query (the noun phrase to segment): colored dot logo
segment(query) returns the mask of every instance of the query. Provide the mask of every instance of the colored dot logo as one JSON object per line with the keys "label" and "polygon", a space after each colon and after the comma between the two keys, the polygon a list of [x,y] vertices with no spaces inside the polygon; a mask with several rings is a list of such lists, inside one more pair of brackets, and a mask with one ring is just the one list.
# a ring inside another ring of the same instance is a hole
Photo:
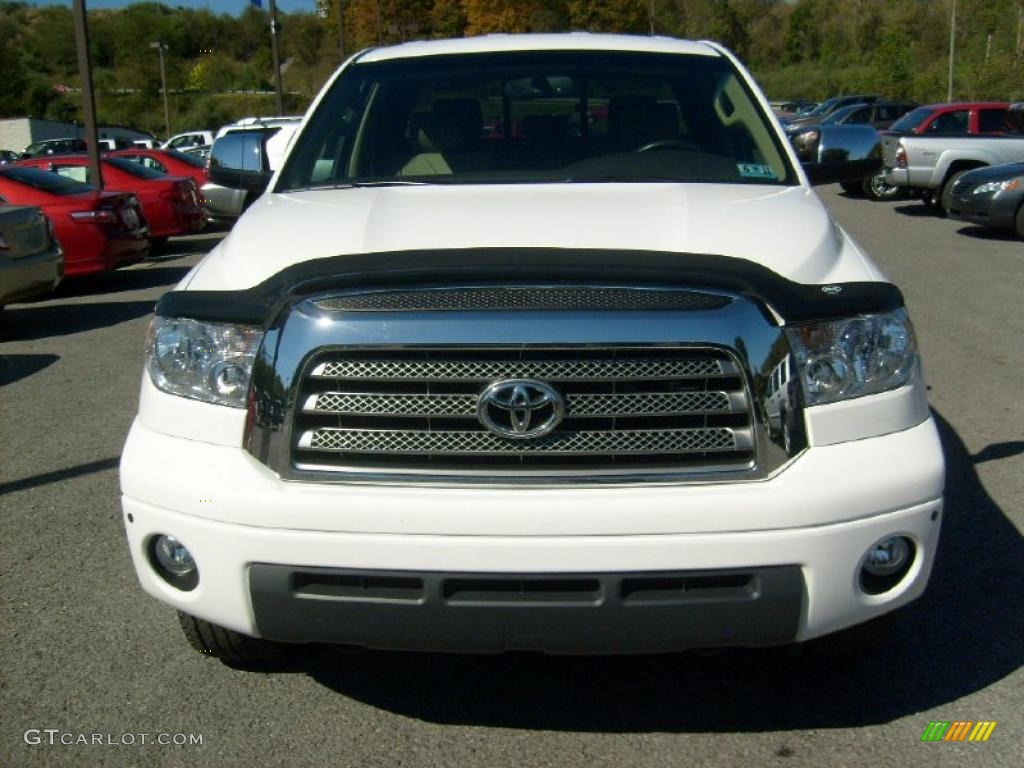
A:
{"label": "colored dot logo", "polygon": [[931,721],[922,734],[921,741],[926,742],[979,742],[988,741],[997,723],[996,721]]}

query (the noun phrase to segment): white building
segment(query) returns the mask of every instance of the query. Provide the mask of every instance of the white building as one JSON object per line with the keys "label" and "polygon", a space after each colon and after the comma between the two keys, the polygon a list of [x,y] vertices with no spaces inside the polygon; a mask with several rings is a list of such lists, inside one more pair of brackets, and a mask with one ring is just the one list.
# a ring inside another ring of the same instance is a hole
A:
{"label": "white building", "polygon": [[[80,137],[84,135],[84,127],[78,124],[34,118],[9,118],[0,120],[0,149],[22,151],[31,143],[42,140]],[[99,138],[121,138],[131,141],[139,139],[153,139],[152,134],[123,126],[115,125],[100,125],[98,128]]]}

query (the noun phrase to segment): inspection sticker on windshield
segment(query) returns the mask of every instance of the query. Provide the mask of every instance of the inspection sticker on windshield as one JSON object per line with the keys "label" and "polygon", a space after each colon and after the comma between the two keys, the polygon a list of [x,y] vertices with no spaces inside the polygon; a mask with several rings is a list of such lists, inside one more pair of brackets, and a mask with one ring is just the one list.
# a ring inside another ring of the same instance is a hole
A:
{"label": "inspection sticker on windshield", "polygon": [[737,167],[741,176],[752,178],[761,178],[776,179],[776,174],[769,165],[760,164],[738,163]]}

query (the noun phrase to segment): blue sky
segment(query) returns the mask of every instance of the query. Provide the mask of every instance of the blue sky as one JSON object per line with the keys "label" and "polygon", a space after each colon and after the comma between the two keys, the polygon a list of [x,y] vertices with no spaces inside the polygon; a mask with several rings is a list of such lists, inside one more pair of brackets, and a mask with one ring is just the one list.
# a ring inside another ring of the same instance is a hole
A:
{"label": "blue sky", "polygon": [[[250,0],[158,0],[171,7],[205,8],[217,13],[225,13],[238,14],[249,4]],[[312,12],[315,6],[315,0],[277,0],[278,11],[287,12],[303,11]],[[86,0],[86,7],[90,9],[111,8],[121,8],[139,0]],[[68,7],[72,6],[72,0],[28,0],[33,5],[63,5]],[[263,0],[263,7],[267,9],[270,0]]]}

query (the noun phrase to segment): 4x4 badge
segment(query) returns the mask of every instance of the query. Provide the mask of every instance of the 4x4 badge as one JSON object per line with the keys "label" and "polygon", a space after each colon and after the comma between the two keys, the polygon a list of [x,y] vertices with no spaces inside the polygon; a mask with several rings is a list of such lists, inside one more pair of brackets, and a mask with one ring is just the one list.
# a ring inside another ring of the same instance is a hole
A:
{"label": "4x4 badge", "polygon": [[509,379],[493,382],[479,396],[477,408],[478,418],[487,429],[500,436],[513,439],[530,439],[542,437],[556,428],[564,416],[564,400],[558,391],[544,382],[526,379]]}

